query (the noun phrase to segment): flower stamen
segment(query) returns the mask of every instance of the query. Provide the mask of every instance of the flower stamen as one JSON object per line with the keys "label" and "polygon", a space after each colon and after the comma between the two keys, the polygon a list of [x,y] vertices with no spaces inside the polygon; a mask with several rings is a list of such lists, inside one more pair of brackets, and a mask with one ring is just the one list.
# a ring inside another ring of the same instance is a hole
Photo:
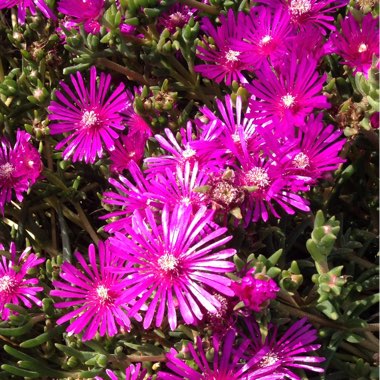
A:
{"label": "flower stamen", "polygon": [[294,15],[299,16],[306,13],[310,11],[312,6],[311,5],[311,1],[309,0],[291,0],[289,10],[290,8],[290,12]]}
{"label": "flower stamen", "polygon": [[228,62],[235,62],[239,61],[239,57],[240,53],[241,52],[237,51],[231,49],[226,52],[225,57]]}
{"label": "flower stamen", "polygon": [[282,96],[281,100],[286,108],[290,108],[294,103],[295,99],[296,98],[289,93],[285,94],[287,95]]}
{"label": "flower stamen", "polygon": [[256,186],[260,189],[263,189],[267,187],[270,183],[270,179],[268,174],[266,170],[262,168],[258,167],[254,167],[246,174],[246,178],[248,181],[250,186]]}
{"label": "flower stamen", "polygon": [[165,254],[161,256],[158,260],[158,264],[163,271],[167,272],[174,271],[176,268],[178,264],[178,260],[174,255],[169,253],[165,253]]}

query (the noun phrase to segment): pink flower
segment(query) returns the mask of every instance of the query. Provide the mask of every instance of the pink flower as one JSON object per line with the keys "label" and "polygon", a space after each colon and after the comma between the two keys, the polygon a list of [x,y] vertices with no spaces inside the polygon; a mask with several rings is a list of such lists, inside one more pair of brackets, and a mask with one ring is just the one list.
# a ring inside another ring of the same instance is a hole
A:
{"label": "pink flower", "polygon": [[237,171],[237,183],[246,190],[246,195],[244,203],[241,208],[246,226],[251,221],[255,222],[261,219],[266,222],[271,214],[277,218],[281,218],[276,208],[283,209],[286,213],[291,215],[295,213],[294,209],[298,209],[304,211],[310,211],[307,201],[295,192],[307,188],[302,178],[299,179],[300,184],[293,182],[298,180],[287,173],[280,164],[271,157],[265,158],[255,157],[245,157],[239,159],[243,167]]}
{"label": "pink flower", "polygon": [[[120,302],[124,291],[123,275],[114,273],[109,269],[113,265],[118,266],[122,265],[120,259],[115,259],[108,245],[100,241],[98,248],[98,261],[94,245],[90,245],[88,251],[90,266],[86,263],[83,257],[79,252],[74,253],[76,258],[82,267],[82,270],[77,269],[75,266],[67,262],[63,263],[60,276],[65,281],[53,281],[53,286],[56,288],[49,293],[53,296],[64,298],[66,301],[56,303],[54,307],[65,310],[66,314],[57,320],[57,324],[62,324],[73,319],[66,331],[72,334],[80,334],[84,329],[83,341],[92,339],[98,331],[101,337],[106,334],[110,337],[118,333],[118,326],[128,329],[130,328],[130,321],[127,316],[125,303]],[[74,306],[77,308],[73,311],[67,313],[67,309]]]}
{"label": "pink flower", "polygon": [[268,64],[264,65],[261,70],[257,72],[257,80],[255,80],[246,88],[254,95],[250,100],[250,104],[251,111],[247,116],[260,118],[261,125],[271,121],[282,125],[287,129],[304,124],[305,117],[309,115],[315,108],[324,109],[331,107],[326,98],[322,93],[323,84],[326,79],[326,74],[320,76],[316,70],[317,62],[311,59],[299,59],[293,54],[281,72],[275,73]]}
{"label": "pink flower", "polygon": [[378,41],[379,29],[379,17],[373,17],[371,13],[366,14],[363,18],[360,24],[351,13],[350,15],[341,21],[342,33],[334,33],[331,37],[331,41],[333,45],[333,52],[341,55],[344,60],[344,64],[354,68],[354,73],[359,72],[363,73],[368,78],[368,72],[371,67],[373,55],[379,57],[379,45]]}
{"label": "pink flower", "polygon": [[110,168],[113,172],[117,173],[121,173],[128,168],[129,163],[133,161],[139,164],[144,156],[145,143],[146,141],[138,135],[134,136],[126,135],[121,135],[117,141],[116,141],[114,149],[110,153],[110,157],[111,163]]}
{"label": "pink flower", "polygon": [[295,323],[278,339],[278,330],[276,326],[270,324],[268,334],[264,340],[257,322],[251,319],[246,319],[246,324],[250,333],[250,337],[252,345],[248,351],[249,357],[266,348],[267,352],[257,366],[259,368],[265,368],[269,363],[277,367],[276,372],[282,376],[281,379],[286,378],[294,380],[300,380],[302,379],[291,370],[294,368],[299,368],[316,372],[323,373],[324,369],[319,367],[319,363],[325,361],[325,357],[311,356],[309,353],[317,350],[321,345],[314,343],[317,338],[317,331],[308,323],[306,317]]}
{"label": "pink flower", "polygon": [[233,41],[243,39],[245,28],[245,16],[243,12],[239,12],[236,19],[233,11],[230,9],[227,14],[227,18],[223,15],[219,16],[221,25],[216,28],[207,17],[202,19],[202,30],[214,40],[215,47],[212,47],[210,43],[205,38],[203,42],[205,47],[198,45],[197,50],[197,57],[209,63],[194,66],[195,71],[200,73],[207,78],[212,79],[219,83],[223,81],[229,86],[234,80],[245,84],[247,81],[241,71],[246,69],[247,65],[242,62],[240,58],[241,51],[234,45]]}
{"label": "pink flower", "polygon": [[104,0],[59,0],[58,7],[59,12],[71,17],[75,23],[83,23],[85,31],[88,33],[96,34],[100,31],[100,27],[99,20],[103,12],[104,6]]}
{"label": "pink flower", "polygon": [[323,115],[319,114],[317,117],[311,116],[305,126],[299,129],[298,138],[289,138],[288,142],[283,147],[283,152],[288,149],[287,156],[291,162],[291,166],[288,170],[299,175],[310,178],[310,182],[314,183],[326,173],[337,169],[341,163],[346,161],[338,155],[347,140],[342,137],[341,131],[337,130],[331,125],[325,126],[322,121]]}
{"label": "pink flower", "polygon": [[153,177],[157,174],[166,172],[166,167],[175,172],[178,165],[182,170],[188,161],[192,168],[197,161],[199,170],[209,172],[218,171],[224,165],[225,160],[222,156],[223,152],[217,149],[215,150],[209,148],[215,146],[210,141],[201,138],[197,139],[193,136],[192,124],[189,120],[185,129],[180,129],[181,139],[180,144],[169,128],[164,129],[167,139],[160,135],[155,135],[156,139],[162,148],[171,154],[148,157],[143,161],[147,164],[146,172],[149,177]]}
{"label": "pink flower", "polygon": [[[139,363],[135,365],[134,364],[130,364],[126,369],[125,374],[125,380],[149,380],[152,378],[150,377],[146,378],[145,376],[147,372],[146,368],[141,370],[141,363]],[[118,378],[116,374],[112,371],[107,369],[106,372],[107,375],[110,380],[118,380]],[[102,380],[104,379],[96,375],[95,380]]]}
{"label": "pink flower", "polygon": [[107,150],[114,150],[114,141],[119,136],[117,131],[125,128],[122,122],[123,118],[120,113],[124,108],[128,98],[124,90],[124,84],[120,83],[114,92],[107,97],[111,81],[111,76],[102,73],[98,84],[96,78],[96,67],[91,67],[89,89],[85,85],[81,73],[77,72],[76,76],[70,76],[76,95],[65,82],[59,82],[64,91],[56,91],[57,101],[52,101],[48,109],[50,113],[49,118],[53,122],[50,126],[50,131],[52,135],[70,132],[68,136],[56,145],[56,150],[68,145],[63,154],[64,159],[72,158],[73,162],[83,160],[87,163],[94,163],[96,158],[102,156],[104,144]]}
{"label": "pink flower", "polygon": [[268,4],[271,8],[276,9],[282,7],[288,11],[292,23],[298,28],[303,29],[304,27],[312,25],[318,27],[326,35],[325,28],[331,30],[335,30],[334,21],[332,14],[338,8],[346,6],[349,0],[260,0],[260,3]]}
{"label": "pink flower", "polygon": [[196,8],[190,8],[189,6],[179,3],[175,3],[161,14],[158,18],[157,23],[157,27],[160,32],[164,29],[168,29],[170,33],[175,33],[177,28],[182,28],[187,25],[191,18],[196,14],[197,10]]}
{"label": "pink flower", "polygon": [[275,281],[267,276],[259,274],[255,275],[255,268],[253,268],[248,271],[246,275],[242,278],[240,283],[233,283],[232,288],[234,291],[236,296],[240,298],[240,300],[244,302],[245,306],[259,313],[263,308],[268,306],[270,300],[276,298],[277,293],[280,289],[277,285]]}
{"label": "pink flower", "polygon": [[[3,320],[8,320],[10,314],[10,310],[4,306],[7,304],[17,305],[22,304],[28,308],[32,308],[32,301],[39,306],[43,305],[41,302],[35,295],[44,289],[33,285],[38,284],[38,278],[28,278],[27,273],[30,269],[36,267],[46,260],[42,258],[38,258],[35,254],[30,253],[31,247],[25,249],[17,259],[15,243],[11,242],[9,251],[11,256],[10,261],[4,256],[0,256],[0,315]],[[0,243],[0,250],[4,250],[4,246]]]}
{"label": "pink flower", "polygon": [[117,210],[113,211],[100,219],[120,218],[109,223],[104,229],[108,232],[122,231],[125,225],[129,225],[128,221],[132,214],[136,210],[144,210],[147,206],[162,208],[160,205],[152,201],[157,199],[156,195],[151,193],[152,188],[150,182],[146,179],[144,174],[139,167],[133,160],[128,165],[129,174],[132,180],[128,180],[125,176],[119,175],[118,180],[111,178],[109,180],[110,184],[114,186],[117,191],[108,191],[103,194],[103,202],[112,206],[116,206]]}
{"label": "pink flower", "polygon": [[39,9],[44,16],[51,19],[56,20],[55,16],[44,0],[2,0],[0,3],[0,9],[13,8],[11,7],[18,6],[18,20],[20,24],[25,24],[26,14],[26,10],[29,9],[30,13],[34,16],[37,14],[36,9]]}
{"label": "pink flower", "polygon": [[171,372],[160,371],[157,378],[161,380],[221,380],[274,380],[283,379],[283,375],[275,372],[278,365],[273,365],[269,364],[261,368],[255,368],[259,362],[263,360],[267,351],[267,348],[246,359],[246,352],[250,345],[250,339],[244,338],[239,341],[235,329],[229,329],[223,337],[217,336],[212,336],[212,348],[213,360],[209,360],[210,351],[206,351],[200,337],[198,335],[196,349],[191,342],[186,347],[197,367],[188,364],[185,360],[178,357],[178,352],[172,347],[168,353],[166,365]]}
{"label": "pink flower", "polygon": [[287,12],[282,8],[276,8],[274,11],[268,7],[256,6],[251,8],[249,16],[247,18],[246,29],[242,40],[238,40],[234,41],[234,46],[238,47],[242,52],[240,56],[242,62],[255,69],[259,69],[263,63],[270,59],[272,63],[278,60],[282,60],[286,52],[286,45],[289,38],[294,34],[292,25],[290,23],[290,18]]}
{"label": "pink flower", "polygon": [[212,313],[216,313],[220,303],[209,291],[214,291],[229,296],[234,294],[230,288],[231,281],[224,275],[234,270],[234,264],[226,260],[235,253],[235,249],[221,249],[222,246],[230,240],[231,236],[221,237],[227,230],[211,224],[213,213],[202,206],[194,215],[190,206],[186,207],[182,205],[175,207],[171,213],[165,205],[161,217],[161,224],[157,224],[157,218],[149,208],[143,213],[136,211],[129,226],[125,226],[126,235],[116,232],[114,237],[109,238],[111,245],[115,247],[115,253],[119,255],[132,266],[128,268],[120,269],[120,272],[128,274],[127,289],[124,293],[123,298],[126,303],[136,300],[129,313],[132,316],[141,309],[143,305],[148,304],[144,319],[143,326],[147,330],[155,316],[157,328],[162,325],[164,316],[167,316],[170,328],[174,330],[177,325],[177,309],[186,324],[193,324],[204,316],[203,308]]}
{"label": "pink flower", "polygon": [[23,131],[17,131],[16,142],[13,148],[8,140],[4,137],[0,139],[0,212],[4,214],[4,205],[12,200],[12,193],[14,192],[18,201],[23,201],[23,193],[27,191],[31,185],[33,185],[41,173],[42,167],[42,163],[38,152],[29,141],[31,136]]}
{"label": "pink flower", "polygon": [[111,170],[117,173],[120,173],[127,168],[130,161],[138,163],[143,159],[145,146],[147,141],[152,135],[150,127],[144,119],[144,118],[136,113],[133,106],[134,98],[133,94],[130,91],[126,90],[127,102],[125,107],[121,114],[128,129],[127,135],[122,135],[119,140],[115,142],[115,149],[110,152],[111,166]]}
{"label": "pink flower", "polygon": [[205,195],[196,191],[196,189],[205,185],[208,180],[208,176],[203,172],[199,171],[197,161],[191,169],[190,163],[186,162],[184,168],[177,166],[174,173],[168,167],[164,173],[157,174],[155,179],[151,181],[151,192],[154,192],[156,199],[161,199],[162,205],[166,204],[171,210],[177,205],[192,205],[194,213],[200,206],[205,205]]}

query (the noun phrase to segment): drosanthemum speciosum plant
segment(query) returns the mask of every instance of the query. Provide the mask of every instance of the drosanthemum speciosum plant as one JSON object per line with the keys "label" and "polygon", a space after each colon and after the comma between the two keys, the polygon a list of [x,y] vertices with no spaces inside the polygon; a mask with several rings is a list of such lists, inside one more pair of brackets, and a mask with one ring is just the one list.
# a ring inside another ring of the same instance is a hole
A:
{"label": "drosanthemum speciosum plant", "polygon": [[17,255],[14,246],[0,253],[0,378],[147,380],[257,380],[335,378],[376,379],[378,279],[377,260],[378,83],[378,12],[373,0],[264,0],[254,1],[204,0],[0,0],[0,213],[0,240],[6,248],[14,240],[19,247],[24,240],[33,247]]}

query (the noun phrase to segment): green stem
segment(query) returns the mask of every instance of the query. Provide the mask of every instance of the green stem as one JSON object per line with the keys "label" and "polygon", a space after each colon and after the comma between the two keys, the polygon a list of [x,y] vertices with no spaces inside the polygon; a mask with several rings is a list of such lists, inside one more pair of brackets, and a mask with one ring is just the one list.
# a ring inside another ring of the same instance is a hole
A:
{"label": "green stem", "polygon": [[355,262],[360,266],[366,269],[375,268],[376,266],[376,265],[356,255],[352,253],[349,253],[345,255],[347,259],[351,260]]}
{"label": "green stem", "polygon": [[80,220],[83,226],[86,231],[91,237],[95,244],[98,245],[99,240],[100,240],[98,236],[89,221],[82,208],[78,202],[73,202],[73,204],[78,214]]}
{"label": "green stem", "polygon": [[128,360],[131,362],[162,362],[166,361],[166,359],[165,355],[161,354],[163,355],[148,356],[130,355],[127,356]]}
{"label": "green stem", "polygon": [[152,85],[152,83],[151,83],[145,79],[143,75],[134,71],[130,70],[130,69],[112,61],[106,58],[97,58],[95,62],[96,65],[99,65],[104,66],[111,70],[118,72],[124,75],[129,79],[146,85]]}
{"label": "green stem", "polygon": [[181,0],[181,2],[189,6],[189,7],[196,8],[202,11],[211,15],[219,15],[220,11],[217,7],[205,4],[201,2],[194,0]]}
{"label": "green stem", "polygon": [[329,268],[328,265],[327,260],[323,260],[325,261],[316,261],[315,264],[317,270],[319,274],[325,274],[329,272]]}

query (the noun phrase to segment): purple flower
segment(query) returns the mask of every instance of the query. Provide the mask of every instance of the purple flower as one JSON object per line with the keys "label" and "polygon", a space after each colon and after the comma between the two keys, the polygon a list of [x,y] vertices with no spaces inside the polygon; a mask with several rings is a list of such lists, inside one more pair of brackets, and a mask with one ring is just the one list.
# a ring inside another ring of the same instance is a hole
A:
{"label": "purple flower", "polygon": [[268,334],[264,341],[259,327],[255,320],[246,320],[246,321],[253,347],[249,352],[254,355],[266,348],[267,352],[257,366],[259,368],[264,368],[269,364],[280,366],[275,371],[282,375],[281,379],[285,377],[294,380],[302,379],[293,372],[291,368],[300,368],[320,373],[325,371],[317,365],[325,360],[325,358],[316,356],[304,356],[310,352],[316,351],[321,345],[312,343],[317,339],[317,331],[308,323],[305,317],[294,324],[278,339],[277,326],[270,325]]}
{"label": "purple flower", "polygon": [[[325,37],[319,28],[312,25],[307,25],[301,32],[295,36],[288,38],[287,43],[287,48],[291,54],[295,54],[300,61],[304,58],[318,62],[326,55],[331,53],[330,44],[325,42]],[[278,61],[275,63],[279,63]]]}
{"label": "purple flower", "polygon": [[272,63],[282,59],[286,53],[286,44],[292,34],[293,28],[290,22],[290,18],[287,12],[282,8],[278,8],[273,11],[269,8],[261,6],[256,6],[251,8],[249,16],[247,20],[246,30],[242,40],[234,41],[235,46],[239,48],[242,52],[239,58],[244,63],[255,69],[259,69],[262,65],[265,62],[270,58]]}
{"label": "purple flower", "polygon": [[38,152],[29,141],[31,136],[23,131],[17,131],[16,142],[13,148],[5,137],[0,138],[0,212],[4,214],[4,205],[12,200],[12,193],[14,192],[18,201],[23,201],[23,193],[27,191],[31,185],[33,185],[41,173],[42,167],[42,163]]}
{"label": "purple flower", "polygon": [[[141,370],[141,363],[134,365],[133,364],[129,365],[126,369],[125,376],[125,380],[148,380],[152,378],[150,377],[146,378],[145,376],[147,372],[147,370],[145,369]],[[106,372],[107,375],[110,380],[118,380],[118,378],[116,374],[112,371],[107,369]],[[96,375],[95,380],[102,380],[104,379]]]}
{"label": "purple flower", "polygon": [[141,137],[142,136],[136,135],[131,137],[129,133],[126,135],[121,135],[115,144],[115,148],[110,153],[110,158],[111,162],[110,169],[116,173],[120,173],[127,169],[130,162],[133,161],[137,163],[140,163],[144,156],[144,152],[146,140]]}
{"label": "purple flower", "polygon": [[278,73],[273,72],[269,65],[263,65],[262,69],[256,73],[258,78],[251,83],[247,88],[254,95],[250,100],[250,104],[251,111],[247,116],[254,117],[262,117],[258,120],[263,124],[269,122],[281,123],[286,129],[305,124],[304,120],[315,108],[322,109],[331,107],[325,96],[321,94],[324,83],[326,79],[326,73],[320,77],[316,69],[316,61],[309,59],[299,59],[293,54],[286,66]]}
{"label": "purple flower", "polygon": [[333,125],[324,126],[322,119],[323,115],[321,114],[316,117],[312,115],[305,126],[301,128],[297,138],[293,139],[289,139],[288,143],[284,145],[283,150],[289,149],[287,155],[291,161],[292,167],[290,171],[295,172],[299,175],[311,178],[309,182],[314,182],[321,177],[327,172],[336,170],[341,163],[346,161],[339,157],[339,153],[346,141],[342,136],[341,130],[334,130]]}
{"label": "purple flower", "polygon": [[[251,221],[257,222],[260,219],[267,221],[270,213],[277,218],[281,218],[274,206],[276,204],[288,214],[295,214],[294,208],[304,211],[310,211],[307,201],[295,192],[294,187],[294,178],[290,175],[286,175],[286,172],[280,164],[272,158],[253,157],[252,156],[241,158],[242,169],[237,170],[237,183],[246,190],[246,195],[244,203],[241,208],[242,209],[244,221],[246,225]],[[301,186],[304,182],[300,178]]]}
{"label": "purple flower", "polygon": [[260,0],[260,3],[266,4],[275,9],[282,7],[286,9],[289,14],[292,23],[297,27],[301,29],[307,26],[312,25],[318,27],[325,34],[324,28],[331,30],[335,30],[334,22],[334,18],[331,14],[337,9],[347,5],[348,0]]}
{"label": "purple flower", "polygon": [[114,186],[117,192],[111,191],[103,193],[103,202],[107,204],[115,206],[120,209],[108,214],[100,218],[102,219],[117,218],[122,217],[118,220],[114,220],[105,227],[105,231],[109,232],[122,231],[124,224],[128,225],[128,221],[132,213],[136,210],[143,210],[149,206],[161,208],[159,203],[157,204],[151,201],[158,198],[151,192],[151,184],[145,177],[143,173],[135,162],[131,161],[128,165],[127,169],[128,169],[132,178],[133,182],[132,182],[122,175],[119,175],[119,180],[111,178],[109,180],[110,184]]}
{"label": "purple flower", "polygon": [[151,129],[143,117],[136,113],[133,106],[134,98],[133,94],[127,90],[126,92],[128,100],[124,109],[121,114],[124,118],[124,121],[128,129],[127,135],[122,135],[115,144],[115,149],[110,152],[111,165],[110,167],[112,171],[119,173],[128,168],[129,161],[134,161],[138,163],[141,161],[144,155],[145,146],[147,141],[152,135]]}
{"label": "purple flower", "polygon": [[224,80],[227,85],[231,84],[233,80],[243,83],[248,82],[241,72],[248,67],[243,63],[240,58],[241,51],[236,48],[232,41],[243,39],[245,28],[245,15],[240,11],[236,18],[233,11],[230,9],[227,14],[227,18],[223,15],[219,16],[221,25],[216,28],[207,17],[202,19],[202,30],[213,39],[215,47],[211,45],[205,37],[203,43],[205,47],[197,45],[197,57],[209,63],[194,66],[195,71],[200,73],[207,78],[212,79],[219,83]]}
{"label": "purple flower", "polygon": [[55,20],[56,18],[55,16],[44,0],[2,0],[0,3],[0,9],[13,8],[11,7],[18,6],[18,20],[20,24],[25,24],[26,14],[26,10],[29,9],[30,13],[34,16],[37,14],[36,9],[39,9],[44,16],[51,19]]}
{"label": "purple flower", "polygon": [[232,286],[236,296],[242,301],[243,301],[245,306],[259,313],[263,308],[268,306],[270,299],[276,299],[277,293],[280,289],[274,280],[267,276],[262,274],[255,274],[255,268],[251,268],[241,280],[240,282],[233,283]]}
{"label": "purple flower", "polygon": [[71,17],[75,23],[83,23],[85,31],[88,33],[97,34],[100,30],[100,25],[98,21],[101,16],[103,12],[104,6],[104,0],[60,0],[58,4],[58,8],[59,12]]}
{"label": "purple flower", "polygon": [[225,335],[223,339],[215,336],[212,339],[212,346],[214,358],[210,363],[207,357],[207,353],[204,348],[201,338],[197,336],[197,348],[191,343],[187,344],[187,348],[198,368],[196,369],[177,357],[178,353],[175,349],[171,348],[167,356],[167,361],[166,365],[172,373],[160,371],[158,374],[158,379],[163,380],[198,380],[202,379],[219,380],[270,380],[283,379],[283,374],[279,375],[274,372],[278,365],[269,365],[263,368],[253,369],[262,360],[267,350],[265,347],[261,352],[256,353],[253,357],[246,359],[245,353],[250,344],[250,340],[245,338],[239,343],[234,329],[230,329]]}
{"label": "purple flower", "polygon": [[351,13],[341,23],[342,30],[341,33],[334,33],[331,37],[331,41],[333,45],[333,52],[339,54],[344,59],[343,63],[353,68],[354,68],[354,73],[359,72],[363,73],[368,78],[368,72],[372,64],[373,55],[379,56],[379,45],[378,41],[379,29],[378,25],[379,21],[378,17],[374,18],[371,13],[366,14],[363,18],[360,24]]}
{"label": "purple flower", "polygon": [[107,96],[111,81],[111,76],[101,73],[98,84],[96,77],[96,67],[91,67],[90,72],[90,79],[89,90],[85,85],[81,73],[77,72],[77,76],[71,75],[71,81],[75,89],[76,95],[65,82],[59,82],[64,91],[56,91],[57,101],[52,101],[48,109],[50,113],[49,118],[53,122],[50,126],[50,131],[52,135],[70,132],[68,136],[56,145],[56,150],[68,145],[63,154],[64,159],[71,157],[74,162],[83,160],[87,163],[94,163],[96,158],[102,156],[104,144],[107,150],[114,150],[114,140],[118,138],[118,133],[114,130],[121,130],[125,128],[122,122],[123,118],[120,113],[124,108],[128,98],[124,90],[124,84],[121,83],[111,95]]}
{"label": "purple flower", "polygon": [[[224,103],[220,100],[216,98],[217,107],[221,116],[219,117],[212,111],[206,107],[202,107],[200,110],[209,121],[204,125],[199,119],[195,122],[202,131],[201,138],[213,142],[202,148],[207,148],[209,152],[206,156],[211,156],[214,151],[221,150],[220,155],[225,155],[229,156],[226,163],[230,164],[238,152],[242,151],[241,141],[244,141],[249,149],[253,149],[253,146],[257,146],[258,135],[254,133],[256,128],[255,119],[243,116],[242,111],[242,101],[240,96],[236,96],[235,108],[230,96],[226,94]],[[195,141],[192,146],[197,147],[198,143]]]}
{"label": "purple flower", "polygon": [[[38,258],[35,254],[30,253],[31,247],[25,249],[17,259],[15,243],[11,242],[9,251],[11,256],[10,260],[3,256],[0,257],[0,315],[3,320],[8,320],[10,314],[10,310],[4,306],[7,304],[17,305],[22,304],[28,308],[32,308],[32,301],[39,306],[43,305],[41,302],[35,295],[44,289],[33,285],[38,284],[38,278],[28,278],[27,273],[30,269],[37,266],[46,260],[42,258]],[[4,246],[0,243],[0,250],[4,250]]]}
{"label": "purple flower", "polygon": [[191,169],[190,163],[186,162],[184,168],[177,166],[175,174],[168,167],[165,172],[166,173],[157,174],[156,178],[151,181],[152,191],[154,191],[155,196],[161,200],[163,205],[167,204],[171,210],[177,205],[192,205],[194,211],[196,211],[200,206],[205,205],[205,195],[195,190],[207,184],[208,177],[205,173],[198,170],[198,165],[197,161]]}
{"label": "purple flower", "polygon": [[164,317],[167,315],[170,328],[174,330],[177,325],[177,308],[185,323],[192,324],[203,318],[204,313],[201,309],[216,313],[220,303],[209,291],[214,291],[229,296],[234,294],[229,287],[231,282],[224,274],[234,270],[234,264],[226,260],[235,253],[235,249],[222,249],[221,247],[230,240],[231,236],[221,237],[226,232],[226,228],[217,228],[212,222],[213,212],[201,207],[194,215],[192,211],[192,207],[178,206],[170,213],[166,205],[162,211],[161,224],[157,225],[157,218],[150,209],[146,209],[144,215],[137,210],[134,214],[130,225],[125,227],[127,235],[116,232],[114,237],[109,238],[112,245],[117,248],[114,252],[131,264],[130,268],[120,269],[121,272],[128,273],[127,288],[123,296],[124,302],[129,303],[136,299],[135,303],[130,310],[131,317],[145,304],[149,304],[142,324],[145,329],[150,326],[155,315],[157,328],[162,325]]}
{"label": "purple flower", "polygon": [[171,34],[175,33],[177,28],[182,28],[187,25],[191,18],[196,14],[197,10],[196,8],[190,8],[189,6],[179,3],[175,3],[159,16],[157,22],[157,29],[161,32],[164,28],[168,29]]}
{"label": "purple flower", "polygon": [[82,267],[82,270],[77,269],[75,266],[67,262],[63,263],[60,276],[64,281],[53,281],[53,286],[56,288],[49,293],[53,296],[71,300],[56,303],[54,307],[66,310],[70,307],[77,307],[74,311],[69,312],[57,320],[57,324],[62,324],[72,319],[75,319],[68,327],[66,331],[71,334],[78,334],[85,330],[84,334],[82,338],[83,341],[92,339],[99,330],[100,337],[106,335],[111,336],[117,334],[118,330],[117,325],[127,329],[130,329],[130,322],[125,310],[127,304],[120,302],[124,291],[123,275],[114,273],[109,269],[113,265],[118,266],[122,265],[120,259],[115,259],[108,245],[100,241],[98,248],[98,261],[94,245],[90,244],[88,252],[90,267],[86,262],[83,257],[79,252],[74,253],[76,258]]}
{"label": "purple flower", "polygon": [[175,173],[177,165],[183,169],[187,161],[192,168],[198,161],[199,170],[211,172],[218,171],[224,165],[225,161],[221,156],[222,152],[210,149],[211,142],[204,139],[195,139],[193,135],[192,126],[191,122],[188,122],[186,129],[180,129],[181,139],[181,143],[177,141],[171,130],[167,128],[164,130],[167,137],[167,139],[158,134],[154,136],[163,149],[170,153],[170,155],[163,155],[152,157],[147,157],[144,161],[147,165],[146,173],[152,178],[159,173],[165,173],[167,167]]}

